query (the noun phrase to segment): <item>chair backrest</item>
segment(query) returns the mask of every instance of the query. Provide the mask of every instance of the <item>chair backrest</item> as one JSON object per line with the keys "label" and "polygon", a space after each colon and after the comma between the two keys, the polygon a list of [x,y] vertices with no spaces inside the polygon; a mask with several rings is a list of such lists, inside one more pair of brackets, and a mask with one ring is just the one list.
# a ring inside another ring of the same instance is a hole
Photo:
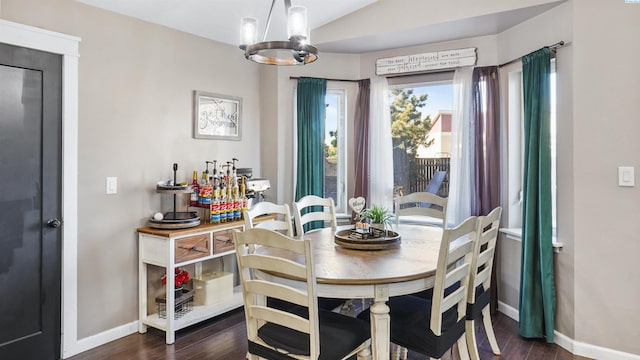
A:
{"label": "chair backrest", "polygon": [[[304,233],[304,225],[314,221],[321,221],[326,224],[327,220],[332,228],[337,227],[337,223],[334,204],[332,198],[324,198],[313,195],[308,195],[303,197],[296,202],[293,202],[293,210],[295,221],[296,235],[301,238]],[[326,225],[322,225],[321,227],[325,227]]]}
{"label": "chair backrest", "polygon": [[[276,204],[264,201],[258,203],[244,212],[245,229],[256,228],[262,228],[281,232],[289,236],[293,236],[293,225],[291,219],[290,210],[288,204]],[[276,215],[275,219],[264,220],[257,223],[253,222],[255,218],[264,215]]]}
{"label": "chair backrest", "polygon": [[477,230],[478,234],[478,241],[476,243],[471,265],[470,284],[467,301],[471,304],[475,303],[477,293],[475,289],[482,284],[485,292],[490,288],[493,259],[495,255],[495,249],[497,240],[502,209],[501,207],[497,207],[487,215],[479,217]]}
{"label": "chair backrest", "polygon": [[416,215],[427,216],[439,219],[441,219],[443,223],[443,227],[445,227],[446,211],[448,199],[440,197],[434,194],[425,192],[416,192],[401,196],[395,199],[395,210],[396,224],[399,224],[401,216]]}
{"label": "chair backrest", "polygon": [[[248,341],[271,348],[258,334],[259,329],[266,323],[276,324],[285,328],[292,329],[309,335],[310,347],[310,359],[317,359],[320,351],[319,342],[319,331],[318,312],[314,269],[310,244],[309,240],[300,240],[266,229],[253,228],[240,232],[234,232],[234,238],[239,274],[242,286]],[[263,279],[256,279],[252,275],[258,271],[265,272],[277,272],[280,277],[291,277],[307,283],[305,288],[295,288],[286,284],[278,283]],[[291,312],[286,309],[270,307],[266,300],[266,297],[275,298],[308,308],[308,319],[302,314]],[[245,247],[252,249],[262,247],[270,247],[277,250],[271,255],[265,255],[258,252],[244,252]],[[286,254],[294,254],[300,261],[293,261],[287,258]]]}
{"label": "chair backrest", "polygon": [[431,193],[437,195],[441,187],[446,176],[447,171],[443,171],[436,171],[431,179],[425,189],[425,192]]}
{"label": "chair backrest", "polygon": [[[457,312],[456,323],[466,320],[467,292],[469,281],[471,264],[477,238],[477,217],[472,216],[456,227],[444,230],[438,260],[432,302],[430,327],[434,334],[440,336],[443,331],[443,316],[447,311]],[[457,289],[446,295],[445,290],[455,284],[460,284]]]}

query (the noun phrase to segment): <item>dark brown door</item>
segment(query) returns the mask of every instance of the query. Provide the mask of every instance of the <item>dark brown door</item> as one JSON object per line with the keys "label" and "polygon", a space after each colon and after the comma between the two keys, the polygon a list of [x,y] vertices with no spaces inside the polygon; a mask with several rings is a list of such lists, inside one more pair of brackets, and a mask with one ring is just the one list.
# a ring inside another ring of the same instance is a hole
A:
{"label": "dark brown door", "polygon": [[59,359],[61,339],[61,148],[62,61],[61,56],[29,49],[0,44],[0,359]]}

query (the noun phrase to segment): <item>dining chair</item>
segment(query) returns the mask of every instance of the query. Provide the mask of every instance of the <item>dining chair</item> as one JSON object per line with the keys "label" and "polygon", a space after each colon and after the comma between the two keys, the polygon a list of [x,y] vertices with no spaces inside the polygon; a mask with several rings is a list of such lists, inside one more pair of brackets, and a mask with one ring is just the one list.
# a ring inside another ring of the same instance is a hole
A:
{"label": "dining chair", "polygon": [[[337,222],[335,212],[335,207],[332,198],[324,198],[314,195],[306,195],[293,204],[293,211],[295,222],[296,237],[302,238],[305,232],[318,228],[325,227],[327,221],[333,229],[337,227]],[[343,306],[347,300],[334,298],[319,298],[319,304],[320,308],[328,310]],[[312,222],[322,222],[322,226],[321,224]],[[305,227],[309,228],[305,231]]]}
{"label": "dining chair", "polygon": [[502,209],[501,207],[497,207],[487,215],[479,217],[478,222],[478,238],[472,259],[467,302],[467,310],[466,333],[467,342],[471,359],[476,360],[480,360],[474,328],[474,320],[482,317],[483,325],[493,353],[499,356],[501,352],[499,347],[493,330],[490,312],[491,288],[490,290],[492,269]]}
{"label": "dining chair", "polygon": [[[337,223],[334,204],[332,198],[324,198],[314,195],[307,195],[295,202],[293,202],[293,210],[295,221],[296,236],[301,238],[304,233],[313,229],[326,227],[326,222],[329,222],[330,226],[333,228],[337,227]],[[312,222],[318,222],[322,221],[322,225]]]}
{"label": "dining chair", "polygon": [[[316,282],[311,244],[309,240],[301,240],[267,229],[254,228],[233,233],[240,279],[242,287],[246,320],[249,360],[266,359],[278,360],[283,359],[321,359],[326,360],[347,359],[358,353],[358,359],[370,359],[370,329],[367,323],[359,319],[324,310],[318,309],[316,293]],[[273,308],[266,303],[266,297],[271,297],[297,305],[288,309]],[[286,281],[276,282],[265,276],[258,278],[259,274],[277,273],[278,278],[296,279],[296,282]],[[248,252],[241,251],[246,247],[252,249],[267,247],[275,249],[272,255],[261,254],[259,250]]]}
{"label": "dining chair", "polygon": [[[397,345],[437,359],[442,357],[445,353],[457,343],[461,358],[465,360],[469,359],[465,334],[465,328],[467,304],[467,290],[469,283],[471,264],[477,236],[477,217],[470,217],[456,227],[444,230],[439,252],[432,300],[410,295],[391,297],[387,303],[389,307],[391,342]],[[357,317],[366,320],[370,319],[370,312],[368,308]],[[444,291],[455,283],[459,283],[459,287],[449,292]]]}
{"label": "dining chair", "polygon": [[[245,210],[243,215],[245,224],[245,229],[258,228],[268,229],[281,232],[289,236],[293,236],[293,227],[289,205],[285,204],[280,205],[265,201],[254,204],[250,209]],[[276,218],[253,223],[255,218],[264,215],[275,215]]]}
{"label": "dining chair", "polygon": [[449,199],[440,197],[435,194],[427,192],[415,192],[395,198],[395,215],[396,225],[398,225],[402,217],[412,215],[426,216],[442,220],[442,226],[445,227],[446,218],[447,200]]}
{"label": "dining chair", "polygon": [[[497,207],[487,215],[478,218],[478,239],[476,243],[471,263],[470,284],[467,296],[466,337],[469,353],[472,360],[480,360],[475,332],[475,320],[482,317],[483,325],[493,353],[499,357],[501,353],[493,330],[489,304],[491,299],[491,277],[502,209],[501,207]],[[430,299],[433,295],[434,290],[430,289],[415,295]],[[449,288],[445,289],[445,293],[456,290],[459,284],[454,284]],[[406,359],[406,355],[403,350],[402,359]]]}

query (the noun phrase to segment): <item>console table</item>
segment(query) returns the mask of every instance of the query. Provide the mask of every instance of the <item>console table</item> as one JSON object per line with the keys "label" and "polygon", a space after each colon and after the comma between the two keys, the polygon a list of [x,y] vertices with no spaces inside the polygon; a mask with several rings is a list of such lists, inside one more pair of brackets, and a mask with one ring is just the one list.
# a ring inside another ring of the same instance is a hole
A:
{"label": "console table", "polygon": [[[242,231],[244,227],[244,221],[235,221],[219,224],[202,224],[196,227],[185,229],[168,230],[145,227],[137,229],[139,245],[139,332],[144,334],[149,326],[165,331],[167,344],[175,343],[175,331],[237,308],[243,305],[241,285],[234,286],[233,295],[230,299],[218,302],[212,305],[194,305],[191,311],[176,319],[175,314],[174,281],[174,268],[194,264],[195,268],[194,279],[200,278],[202,274],[202,262],[208,260],[222,257],[229,258],[229,263],[235,264],[235,253],[232,232],[236,230]],[[166,317],[161,318],[158,313],[148,313],[147,308],[147,265],[153,265],[165,268],[166,276],[166,295]],[[274,216],[266,216],[257,220],[261,222]]]}

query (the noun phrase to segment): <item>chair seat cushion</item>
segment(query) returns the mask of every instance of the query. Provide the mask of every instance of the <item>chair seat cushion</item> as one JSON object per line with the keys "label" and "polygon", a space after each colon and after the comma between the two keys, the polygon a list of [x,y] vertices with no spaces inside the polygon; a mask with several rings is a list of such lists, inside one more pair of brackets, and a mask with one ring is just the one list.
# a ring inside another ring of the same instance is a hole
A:
{"label": "chair seat cushion", "polygon": [[[330,360],[342,359],[344,357],[370,338],[370,329],[369,324],[359,319],[324,310],[319,310],[320,340],[320,355],[319,359]],[[310,351],[309,344],[309,335],[272,323],[267,323],[258,330],[258,335],[264,342],[277,349],[280,349],[292,354],[303,355],[309,355]],[[306,317],[306,308],[301,312],[294,310],[298,315]],[[267,358],[273,358],[266,354],[255,353],[258,355]]]}
{"label": "chair seat cushion", "polygon": [[476,287],[475,299],[475,303],[472,304],[470,303],[467,304],[467,312],[466,316],[467,320],[473,320],[478,318],[482,316],[482,311],[490,302],[491,297],[491,293],[489,289],[485,290],[483,285],[481,284]]}
{"label": "chair seat cushion", "polygon": [[[438,337],[430,330],[431,306],[431,300],[425,299],[416,296],[409,295],[405,296],[393,297],[387,303],[390,309],[391,329],[391,342],[434,358],[440,358],[465,332],[465,323],[464,319],[457,321],[457,307],[453,307],[443,314],[443,333]],[[369,321],[370,312],[369,308],[358,315],[358,318]]]}

